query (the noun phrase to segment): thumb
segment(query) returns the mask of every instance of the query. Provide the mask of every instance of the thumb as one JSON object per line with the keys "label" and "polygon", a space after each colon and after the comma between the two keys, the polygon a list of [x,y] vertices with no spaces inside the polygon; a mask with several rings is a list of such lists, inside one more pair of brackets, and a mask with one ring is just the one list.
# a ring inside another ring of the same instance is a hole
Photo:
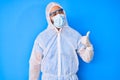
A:
{"label": "thumb", "polygon": [[86,35],[88,37],[89,37],[90,31],[88,31]]}

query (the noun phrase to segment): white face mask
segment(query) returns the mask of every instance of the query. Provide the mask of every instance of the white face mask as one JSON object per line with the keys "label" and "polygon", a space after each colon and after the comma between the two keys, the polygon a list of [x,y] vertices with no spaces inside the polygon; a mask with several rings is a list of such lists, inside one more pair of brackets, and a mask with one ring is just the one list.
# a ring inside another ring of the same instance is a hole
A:
{"label": "white face mask", "polygon": [[58,28],[62,28],[65,24],[65,18],[64,14],[58,14],[52,18],[54,26]]}

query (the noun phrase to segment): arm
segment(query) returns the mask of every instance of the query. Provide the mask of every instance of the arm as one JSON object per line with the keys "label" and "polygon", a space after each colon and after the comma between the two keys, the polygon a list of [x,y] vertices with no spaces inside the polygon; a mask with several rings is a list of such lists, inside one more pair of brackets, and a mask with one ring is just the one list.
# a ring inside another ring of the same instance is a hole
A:
{"label": "arm", "polygon": [[89,38],[89,31],[86,36],[81,37],[80,41],[79,39],[79,45],[78,43],[79,48],[77,52],[78,52],[83,61],[86,61],[84,62],[88,63],[92,60],[94,53],[92,44],[90,42],[88,36]]}
{"label": "arm", "polygon": [[78,51],[79,54],[83,61],[86,61],[84,62],[89,63],[92,59],[94,54],[93,49],[93,47],[91,43],[90,46],[87,46],[83,45]]}
{"label": "arm", "polygon": [[42,54],[42,50],[37,42],[35,41],[34,45],[30,59],[29,64],[29,80],[38,80],[41,66]]}

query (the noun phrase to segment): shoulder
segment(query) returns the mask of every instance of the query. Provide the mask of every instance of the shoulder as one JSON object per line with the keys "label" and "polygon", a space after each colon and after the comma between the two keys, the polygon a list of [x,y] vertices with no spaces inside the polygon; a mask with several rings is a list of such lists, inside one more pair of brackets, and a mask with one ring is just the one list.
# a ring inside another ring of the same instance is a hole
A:
{"label": "shoulder", "polygon": [[55,34],[53,30],[51,29],[47,29],[49,28],[46,29],[39,33],[35,40],[37,42],[40,44],[46,45],[47,43],[54,34]]}
{"label": "shoulder", "polygon": [[81,37],[82,35],[76,30],[70,27],[66,27],[66,32],[70,34],[68,35],[71,35],[75,37]]}

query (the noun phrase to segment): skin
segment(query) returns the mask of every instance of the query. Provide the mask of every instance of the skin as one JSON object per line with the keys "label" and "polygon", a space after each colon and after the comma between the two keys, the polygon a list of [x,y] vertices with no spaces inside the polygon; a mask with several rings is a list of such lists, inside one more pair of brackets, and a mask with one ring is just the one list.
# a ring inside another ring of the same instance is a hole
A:
{"label": "skin", "polygon": [[[56,6],[55,6],[51,8],[50,13],[55,11],[61,8],[62,7]],[[50,16],[50,19],[53,24],[52,17],[53,17],[55,16]],[[59,32],[59,30],[61,28],[58,28],[56,27]]]}

